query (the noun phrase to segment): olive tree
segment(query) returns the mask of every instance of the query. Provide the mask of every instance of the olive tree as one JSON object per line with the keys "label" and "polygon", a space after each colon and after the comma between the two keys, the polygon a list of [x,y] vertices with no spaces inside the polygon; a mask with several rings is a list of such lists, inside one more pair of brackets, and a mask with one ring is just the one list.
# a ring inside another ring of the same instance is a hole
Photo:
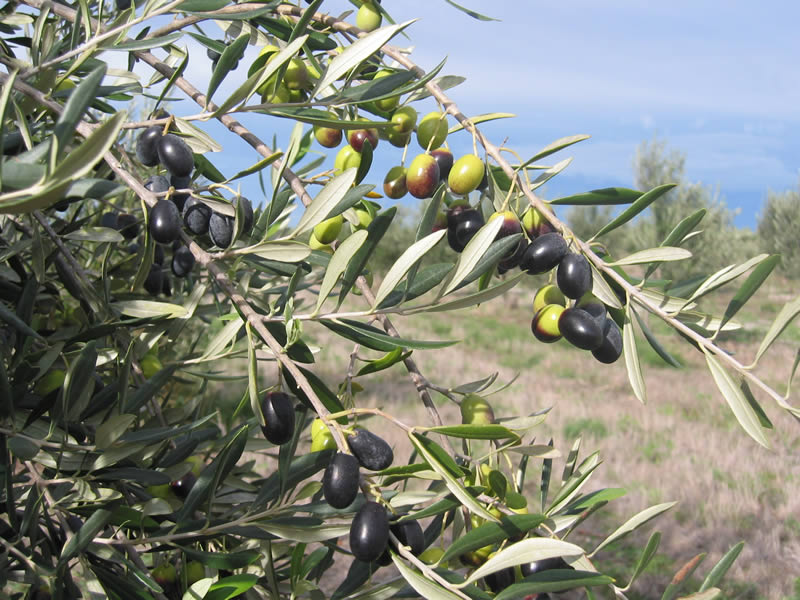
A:
{"label": "olive tree", "polygon": [[[2,154],[0,184],[0,581],[8,597],[215,598],[518,598],[584,588],[589,596],[624,596],[656,553],[660,537],[653,533],[621,582],[598,570],[594,561],[609,545],[673,506],[661,503],[632,516],[591,548],[567,540],[573,531],[620,494],[588,484],[600,461],[599,453],[535,443],[547,410],[518,415],[497,413],[488,400],[508,385],[491,372],[450,387],[425,368],[425,354],[452,342],[403,336],[403,319],[410,315],[436,315],[494,302],[527,279],[538,285],[532,328],[541,341],[563,338],[604,363],[623,360],[636,398],[647,399],[636,347],[646,342],[668,359],[644,317],[659,319],[706,358],[710,378],[753,443],[769,445],[765,401],[798,416],[786,396],[761,380],[755,367],[800,309],[800,299],[788,303],[768,330],[751,365],[726,351],[717,334],[742,326],[733,318],[776,266],[777,256],[759,255],[669,293],[655,276],[663,263],[693,260],[683,244],[694,236],[703,214],[682,215],[658,246],[611,259],[594,240],[631,220],[673,187],[666,183],[649,190],[603,189],[545,202],[534,191],[566,165],[544,160],[585,138],[565,136],[526,159],[486,138],[479,125],[504,113],[467,117],[447,91],[461,80],[438,67],[426,73],[392,40],[414,33],[409,23],[394,24],[386,5],[366,3],[338,18],[322,12],[323,0],[302,4],[216,0],[152,0],[142,4],[21,0],[0,9],[0,106]],[[429,420],[411,423],[401,409],[359,407],[357,391],[390,367],[406,371]],[[411,243],[388,268],[374,273],[371,260],[397,215],[394,200],[409,191],[424,203]],[[593,237],[579,238],[552,213],[554,205],[622,207]],[[666,599],[694,592],[710,599],[742,546],[738,544],[716,565],[703,571],[700,589],[681,589],[701,563],[696,559],[664,590]],[[322,331],[352,349],[347,370],[333,377],[314,369],[319,351],[309,337]],[[253,148],[234,173],[214,163],[213,119]],[[704,314],[700,301],[726,284],[738,286],[723,315]],[[403,148],[402,164],[387,174],[371,171],[373,156],[391,146]],[[450,135],[471,138],[475,152],[456,159],[443,146]],[[287,120],[296,124],[286,139],[267,141],[257,133]],[[244,198],[236,186],[248,177],[262,181],[263,198]],[[227,412],[205,392],[212,387],[236,395],[237,405]],[[318,145],[338,149],[333,171],[310,152]],[[458,422],[444,421],[440,408],[449,402],[461,408]],[[403,433],[403,448],[384,442],[390,427]],[[419,119],[415,107],[426,98],[439,108]],[[123,53],[128,68],[108,65],[109,52]],[[187,79],[190,62],[209,74],[204,80]],[[260,54],[247,67],[239,62],[253,46]],[[563,473],[554,474],[554,458],[565,457]],[[223,98],[220,84],[236,82]]]}

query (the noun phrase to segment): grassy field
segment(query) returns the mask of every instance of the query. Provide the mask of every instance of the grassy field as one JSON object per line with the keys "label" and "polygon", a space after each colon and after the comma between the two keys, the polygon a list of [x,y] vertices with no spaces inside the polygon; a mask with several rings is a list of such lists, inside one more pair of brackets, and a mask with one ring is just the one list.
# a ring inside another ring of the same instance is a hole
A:
{"label": "grassy field", "polygon": [[[651,504],[676,500],[679,505],[644,527],[641,533],[613,545],[597,555],[597,562],[627,582],[639,549],[655,529],[663,533],[659,554],[628,598],[657,598],[678,569],[700,552],[709,552],[696,574],[701,579],[725,551],[740,540],[747,543],[724,585],[727,599],[800,600],[800,432],[796,423],[766,398],[758,396],[775,426],[770,434],[771,450],[762,449],[743,432],[711,379],[702,356],[661,324],[650,321],[653,329],[683,366],[680,370],[664,364],[642,339],[639,343],[648,392],[648,405],[642,405],[631,393],[623,360],[607,367],[563,341],[548,346],[535,341],[529,329],[532,288],[480,307],[453,313],[393,319],[405,338],[462,340],[448,349],[414,353],[422,371],[435,385],[447,387],[499,372],[498,382],[520,375],[510,388],[491,398],[497,417],[516,415],[552,407],[536,441],[545,444],[551,437],[565,455],[577,437],[582,437],[582,456],[599,449],[603,463],[593,477],[591,489],[623,486],[628,494],[602,511],[607,516],[588,520],[573,539],[591,548],[628,518]],[[359,382],[366,388],[356,399],[359,406],[379,406],[410,424],[428,424],[428,417],[405,370],[400,365]],[[738,317],[747,327],[726,337],[724,346],[749,363],[765,330],[785,302],[792,298],[792,282],[777,280],[761,289],[748,307]],[[352,347],[336,341],[323,327],[309,326],[305,330],[322,349],[315,371],[335,389],[346,371]],[[793,324],[760,363],[757,373],[783,393],[800,337],[798,326]],[[409,444],[401,431],[375,424],[395,446],[398,460],[409,457]],[[442,396],[434,394],[445,423],[459,423],[458,407]],[[729,296],[700,308],[722,311]],[[559,473],[564,459],[556,461],[554,473]]]}

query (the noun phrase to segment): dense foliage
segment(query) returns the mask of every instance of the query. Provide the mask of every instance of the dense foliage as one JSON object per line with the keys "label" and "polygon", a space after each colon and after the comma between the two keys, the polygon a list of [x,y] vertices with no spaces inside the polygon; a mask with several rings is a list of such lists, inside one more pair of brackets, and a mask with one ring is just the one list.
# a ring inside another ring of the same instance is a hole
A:
{"label": "dense foliage", "polygon": [[[441,70],[424,73],[396,43],[414,28],[391,23],[391,7],[367,2],[339,18],[322,13],[323,0],[302,4],[200,0],[66,4],[24,0],[0,8],[0,145],[0,586],[11,598],[360,598],[421,597],[430,599],[538,597],[582,587],[590,597],[624,596],[654,556],[661,538],[654,532],[622,582],[598,571],[592,558],[674,504],[659,504],[632,516],[591,549],[565,539],[623,492],[588,485],[601,457],[580,447],[554,448],[537,437],[547,411],[519,415],[497,414],[489,400],[509,383],[478,369],[458,386],[442,387],[424,365],[425,353],[453,342],[402,336],[403,315],[463,310],[498,299],[525,280],[536,284],[531,334],[545,343],[562,338],[596,357],[598,370],[620,358],[638,399],[647,399],[636,344],[649,343],[668,363],[671,359],[642,317],[660,318],[706,358],[712,379],[751,440],[769,445],[764,399],[800,417],[784,397],[759,378],[754,367],[800,310],[800,299],[789,303],[770,327],[752,365],[744,366],[716,341],[718,332],[741,327],[734,317],[778,263],[766,254],[684,282],[660,279],[659,265],[681,261],[702,269],[684,246],[695,238],[704,214],[685,202],[668,203],[644,248],[626,256],[612,255],[592,237],[578,237],[552,213],[551,205],[616,206],[595,236],[607,239],[674,187],[659,180],[649,190],[605,189],[545,202],[533,192],[567,165],[542,161],[585,137],[565,137],[516,165],[476,127],[505,113],[466,118],[444,91],[462,80]],[[431,420],[412,424],[400,410],[359,407],[358,394],[376,373],[391,368],[407,371]],[[664,597],[711,598],[742,546],[738,544],[714,566],[698,570],[699,589],[683,589],[702,560],[694,560],[665,588]],[[396,200],[408,192],[424,202],[409,241],[387,265],[373,259],[397,220]],[[315,370],[317,352],[309,332],[324,330],[354,346],[347,371],[325,381]],[[215,163],[212,118],[254,149],[234,167]],[[698,305],[705,295],[732,282],[739,287],[723,315],[706,315]],[[374,154],[403,147],[403,163],[387,174],[371,170]],[[258,137],[265,124],[288,119],[296,124],[290,136],[273,144]],[[453,158],[445,140],[471,135],[476,152]],[[246,178],[260,180],[265,197],[246,199],[235,187]],[[333,172],[309,150],[317,145],[338,149]],[[459,405],[461,422],[443,422],[438,409],[444,402]],[[392,448],[385,440],[390,427],[403,433],[403,443]],[[105,63],[112,52],[127,59],[127,69]],[[230,409],[217,401],[221,391],[240,400]],[[204,80],[188,80],[189,64],[208,74]],[[152,109],[138,121],[127,111],[137,105]],[[233,91],[223,96],[220,85],[232,81]]]}

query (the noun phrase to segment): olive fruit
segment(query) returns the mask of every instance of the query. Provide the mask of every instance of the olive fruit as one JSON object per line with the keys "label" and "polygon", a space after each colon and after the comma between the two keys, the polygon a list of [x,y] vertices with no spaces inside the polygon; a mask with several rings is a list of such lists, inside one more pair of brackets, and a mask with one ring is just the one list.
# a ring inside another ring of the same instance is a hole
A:
{"label": "olive fruit", "polygon": [[412,554],[418,556],[425,550],[425,540],[423,530],[418,520],[411,520],[400,523],[394,523],[390,525],[390,531],[398,540],[403,545],[409,547]]}
{"label": "olive fruit", "polygon": [[326,252],[332,255],[334,251],[331,244],[324,244],[317,239],[315,233],[314,235],[313,230],[309,240],[309,246],[311,250],[317,250],[321,251]]}
{"label": "olive fruit", "polygon": [[136,144],[136,155],[139,162],[148,167],[156,166],[159,162],[159,158],[157,149],[158,143],[163,134],[163,126],[156,125],[147,128],[138,136]]}
{"label": "olive fruit", "polygon": [[357,559],[368,563],[378,559],[387,547],[389,536],[389,521],[385,508],[376,502],[368,501],[357,512],[352,522],[349,536],[350,550]]}
{"label": "olive fruit", "polygon": [[454,159],[451,151],[445,148],[439,148],[434,150],[430,153],[436,161],[439,167],[440,177],[440,181],[443,181],[447,179],[450,173],[454,163],[453,164]]}
{"label": "olive fruit", "polygon": [[533,314],[537,313],[542,308],[546,305],[551,304],[558,304],[566,308],[567,300],[563,293],[554,285],[548,284],[539,289],[534,297],[533,306]]}
{"label": "olive fruit", "polygon": [[413,159],[408,168],[406,178],[406,185],[409,193],[413,196],[419,199],[429,198],[433,195],[439,183],[439,168],[435,159],[429,154],[420,154]]}
{"label": "olive fruit", "polygon": [[539,573],[545,571],[555,569],[573,569],[562,557],[553,557],[519,565],[523,577],[527,577],[535,573]]}
{"label": "olive fruit", "polygon": [[582,254],[568,253],[560,261],[557,272],[557,284],[559,288],[568,298],[577,299],[581,297],[592,289],[592,274],[590,266],[586,258]]}
{"label": "olive fruit", "polygon": [[221,57],[221,53],[220,53],[215,50],[211,48],[207,48],[207,56],[212,62],[215,65]]}
{"label": "olive fruit", "polygon": [[431,232],[442,230],[447,228],[447,215],[443,212],[439,211],[435,217],[434,222],[432,226]]}
{"label": "olive fruit", "polygon": [[605,305],[591,293],[586,293],[575,305],[575,307],[585,311],[591,315],[601,329],[604,327],[607,316],[607,311]]}
{"label": "olive fruit", "polygon": [[329,429],[321,419],[317,418],[312,422],[311,431],[311,452],[316,452],[328,449],[336,448],[336,443]]}
{"label": "olive fruit", "polygon": [[343,216],[340,214],[323,221],[316,225],[313,229],[313,236],[321,245],[328,244],[336,240],[342,228],[343,222]]}
{"label": "olive fruit", "polygon": [[503,258],[502,258],[498,264],[498,272],[501,274],[513,268],[518,266],[521,262],[528,245],[527,241],[524,238],[519,240],[518,244],[512,248],[508,254]]}
{"label": "olive fruit", "polygon": [[[398,96],[392,96],[380,99],[374,101],[375,105],[380,111],[391,112],[398,106],[400,97]],[[373,78],[373,81],[396,74],[395,72],[390,70],[382,70],[377,72]]]}
{"label": "olive fruit", "polygon": [[181,222],[180,214],[176,205],[171,201],[162,198],[158,200],[151,210],[149,221],[149,230],[152,237],[155,241],[161,244],[170,244],[180,236]]}
{"label": "olive fruit", "polygon": [[209,222],[208,232],[213,243],[218,247],[223,249],[229,247],[232,241],[234,229],[234,219],[216,212],[212,212]]}
{"label": "olive fruit", "polygon": [[481,182],[485,173],[485,166],[482,160],[474,154],[469,154],[459,158],[453,164],[448,177],[448,184],[451,190],[455,194],[465,195],[475,190]]}
{"label": "olive fruit", "polygon": [[232,202],[233,206],[238,209],[240,203],[241,205],[241,217],[243,221],[242,226],[242,232],[247,234],[251,231],[254,223],[254,213],[252,204],[250,200],[243,196],[236,196]]}
{"label": "olive fruit", "polygon": [[171,264],[172,273],[179,278],[185,277],[190,273],[195,263],[195,258],[187,246],[182,246],[173,253]]}
{"label": "olive fruit", "polygon": [[153,260],[153,264],[159,265],[163,265],[165,257],[165,255],[163,247],[157,244],[154,249]]}
{"label": "olive fruit", "polygon": [[105,212],[101,217],[100,223],[101,227],[113,229],[117,229],[117,225],[118,221],[116,212]]}
{"label": "olive fruit", "polygon": [[523,227],[531,240],[536,238],[541,235],[556,231],[553,227],[535,207],[531,206],[523,215],[522,220]]}
{"label": "olive fruit", "polygon": [[[502,224],[495,238],[497,240],[513,235],[521,233],[522,229],[520,222],[516,214],[513,211],[507,210],[502,212],[497,212],[491,215],[489,221],[498,219],[502,219]],[[516,266],[520,261],[526,248],[525,239],[520,239],[517,245],[510,249],[503,257],[501,264],[502,268],[507,270]]]}
{"label": "olive fruit", "polygon": [[362,151],[364,142],[368,140],[373,150],[378,146],[378,133],[376,129],[356,129],[350,131],[348,134],[348,143],[355,151],[360,153]]}
{"label": "olive fruit", "polygon": [[308,86],[309,82],[309,74],[305,62],[299,58],[292,58],[287,64],[283,79],[283,84],[290,90],[299,90]]}
{"label": "olive fruit", "polygon": [[384,194],[391,199],[399,199],[406,195],[408,191],[407,186],[407,171],[405,167],[401,166],[395,166],[390,169],[384,179],[383,186]]}
{"label": "olive fruit", "polygon": [[155,175],[148,178],[144,183],[144,187],[155,194],[163,193],[168,191],[170,186],[170,180],[166,177],[162,175]]}
{"label": "olive fruit", "polygon": [[180,478],[171,482],[170,485],[171,490],[175,493],[175,495],[181,498],[186,498],[195,484],[197,479],[196,475],[190,470]]}
{"label": "olive fruit", "polygon": [[395,146],[393,147],[404,148],[409,143],[411,135],[410,133],[399,133],[392,131],[390,128],[386,133],[386,137],[391,145]]}
{"label": "olive fruit", "polygon": [[130,240],[135,239],[139,232],[139,227],[137,218],[133,215],[128,213],[122,213],[117,216],[116,227],[124,238]]}
{"label": "olive fruit", "polygon": [[606,364],[610,364],[618,360],[622,353],[623,348],[622,335],[618,326],[612,318],[607,318],[603,328],[603,340],[599,347],[592,350],[592,355],[599,361]]}
{"label": "olive fruit", "polygon": [[158,140],[157,148],[159,160],[164,167],[169,171],[171,175],[178,177],[185,177],[190,175],[194,166],[194,161],[192,151],[186,142],[181,138],[173,134],[166,134]]}
{"label": "olive fruit", "polygon": [[325,501],[332,507],[338,509],[344,509],[351,505],[356,498],[359,488],[359,463],[355,456],[339,452],[334,455],[324,472],[322,480],[322,490]]}
{"label": "olive fruit", "polygon": [[361,208],[356,208],[355,213],[358,220],[358,224],[354,227],[357,229],[364,229],[369,226],[373,219],[373,215],[368,210]]}
{"label": "olive fruit", "polygon": [[531,326],[532,332],[537,340],[547,343],[552,343],[558,341],[562,335],[559,325],[561,315],[565,310],[564,306],[557,304],[549,304],[544,307],[535,314],[532,320]]}
{"label": "olive fruit", "polygon": [[417,127],[417,140],[420,146],[425,150],[433,150],[441,146],[447,137],[448,131],[448,123],[445,115],[438,111],[434,111],[427,114],[419,123]]}
{"label": "olive fruit", "polygon": [[460,409],[463,424],[468,424],[485,425],[494,423],[495,417],[491,406],[486,399],[476,394],[468,394],[461,400]]}
{"label": "olive fruit", "polygon": [[152,264],[148,274],[143,284],[144,289],[152,296],[157,296],[163,290],[163,275],[160,265]]}
{"label": "olive fruit", "polygon": [[[188,189],[191,183],[191,176],[179,177],[171,176],[169,182],[171,186],[177,190]],[[190,196],[190,194],[183,192],[174,192],[171,196],[171,198],[182,212],[186,201]]]}
{"label": "olive fruit", "polygon": [[208,232],[209,226],[209,221],[213,210],[207,205],[201,201],[190,197],[185,203],[183,211],[183,218],[184,224],[189,231],[196,235],[202,235]]}
{"label": "olive fruit", "polygon": [[373,31],[380,27],[382,20],[382,16],[378,8],[368,1],[365,1],[358,10],[356,18],[356,26],[361,29],[367,32]]}
{"label": "olive fruit", "polygon": [[399,134],[410,134],[413,130],[416,124],[418,117],[417,111],[412,106],[403,106],[394,111],[390,119],[391,125],[386,131],[388,135],[392,133]]}
{"label": "olive fruit", "polygon": [[563,237],[559,233],[551,232],[542,235],[536,238],[529,244],[521,261],[520,268],[533,275],[548,272],[561,262],[568,252],[568,247]]}
{"label": "olive fruit", "polygon": [[462,252],[468,243],[477,232],[485,224],[481,214],[477,209],[467,208],[466,209],[458,210],[451,209],[448,214],[448,228],[447,235],[448,243],[453,250],[457,252]]}
{"label": "olive fruit", "polygon": [[576,347],[587,350],[593,350],[597,348],[602,344],[603,336],[601,327],[589,313],[579,308],[568,308],[563,311],[559,318],[558,327],[563,337]]}
{"label": "olive fruit", "polygon": [[343,136],[342,130],[327,127],[315,126],[314,129],[314,135],[319,144],[327,148],[335,148],[341,143]]}
{"label": "olive fruit", "polygon": [[258,89],[261,90],[261,100],[263,104],[285,104],[291,102],[291,92],[283,83],[279,83],[275,88],[273,80],[269,80]]}
{"label": "olive fruit", "polygon": [[475,550],[469,551],[461,555],[459,559],[464,565],[469,566],[477,567],[486,562],[493,549],[493,545],[488,545]]}
{"label": "olive fruit", "polygon": [[393,453],[392,449],[386,441],[366,429],[357,428],[354,434],[347,437],[347,442],[350,449],[357,459],[361,466],[369,470],[376,471],[382,470],[388,468],[393,462]]}
{"label": "olive fruit", "polygon": [[191,561],[186,564],[185,569],[186,581],[188,587],[205,577],[205,568],[202,562],[196,561]]}
{"label": "olive fruit", "polygon": [[177,572],[175,566],[170,563],[163,563],[153,569],[151,573],[155,581],[162,587],[169,587],[174,585],[177,581]]}
{"label": "olive fruit", "polygon": [[261,427],[264,436],[271,444],[281,445],[292,439],[295,426],[295,413],[293,405],[288,395],[282,392],[269,392],[261,399],[261,410],[265,422]]}
{"label": "olive fruit", "polygon": [[361,154],[348,144],[341,148],[337,154],[334,163],[334,168],[337,173],[341,173],[350,168],[359,168],[361,161]]}
{"label": "olive fruit", "polygon": [[484,577],[484,581],[491,591],[498,593],[513,584],[515,580],[515,576],[513,567],[509,567],[492,573]]}

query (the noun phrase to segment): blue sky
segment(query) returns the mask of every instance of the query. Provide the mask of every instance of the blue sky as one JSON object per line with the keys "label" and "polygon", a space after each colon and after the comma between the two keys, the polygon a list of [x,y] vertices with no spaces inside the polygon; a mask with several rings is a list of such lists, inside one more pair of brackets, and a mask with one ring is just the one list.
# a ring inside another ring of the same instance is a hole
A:
{"label": "blue sky", "polygon": [[[501,20],[481,23],[450,7],[442,0],[383,0],[396,20],[420,19],[408,29],[410,39],[396,38],[397,45],[414,44],[413,60],[429,69],[448,56],[445,73],[465,76],[468,80],[450,93],[467,115],[501,111],[514,113],[518,117],[482,126],[496,143],[508,137],[508,144],[525,157],[557,138],[582,132],[593,137],[555,157],[575,157],[568,169],[547,184],[546,195],[550,198],[610,185],[633,186],[632,160],[638,143],[657,136],[687,155],[688,178],[715,188],[731,207],[741,211],[735,222],[741,226],[753,226],[768,189],[779,191],[797,186],[800,124],[800,79],[798,75],[800,2],[771,2],[759,9],[752,2],[726,1],[643,2],[639,0],[585,0],[553,1],[497,0],[493,2],[459,1]],[[384,142],[374,169],[386,169],[400,160],[400,152]],[[456,154],[469,151],[472,139],[464,133],[451,137],[450,144]],[[332,14],[353,8],[346,0],[330,0],[322,6]],[[232,169],[240,168],[244,159],[226,151]],[[202,56],[189,71],[209,73]],[[274,124],[279,140],[288,130],[281,124]],[[379,184],[383,177],[376,172],[368,180]],[[261,120],[256,131],[269,140]],[[431,110],[432,105],[423,104],[419,111]],[[227,81],[216,97],[228,89]]]}

